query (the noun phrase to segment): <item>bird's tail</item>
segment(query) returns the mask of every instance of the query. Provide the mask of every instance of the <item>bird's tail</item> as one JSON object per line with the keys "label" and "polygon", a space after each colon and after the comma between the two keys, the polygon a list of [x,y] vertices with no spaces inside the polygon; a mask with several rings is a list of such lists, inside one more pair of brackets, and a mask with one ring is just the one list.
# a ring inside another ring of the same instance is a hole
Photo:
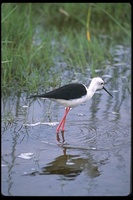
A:
{"label": "bird's tail", "polygon": [[44,94],[39,94],[41,95],[32,95],[28,97],[30,98],[34,98],[38,97],[45,98]]}

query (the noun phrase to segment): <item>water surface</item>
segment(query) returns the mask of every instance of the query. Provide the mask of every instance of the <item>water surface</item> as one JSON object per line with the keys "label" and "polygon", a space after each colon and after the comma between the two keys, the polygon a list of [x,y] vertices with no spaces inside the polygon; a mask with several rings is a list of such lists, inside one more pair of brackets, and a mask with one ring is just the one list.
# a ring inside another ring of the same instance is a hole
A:
{"label": "water surface", "polygon": [[[68,115],[66,123],[66,127],[64,135],[66,143],[62,146],[56,140],[56,127],[64,113],[64,108],[55,102],[41,100],[28,100],[24,93],[18,96],[2,97],[2,162],[2,194],[8,196],[125,196],[130,193],[131,145],[131,107],[130,64],[130,49],[119,45],[112,52],[114,58],[112,62],[105,62],[106,70],[96,69],[96,74],[105,80],[106,87],[115,98],[111,98],[104,90],[96,93],[91,100],[71,110]],[[90,76],[90,71],[87,67],[85,77],[80,71],[75,73],[66,69],[62,70],[62,76],[67,77],[71,82],[78,81],[85,84],[89,81]],[[63,86],[64,81],[61,82]]]}

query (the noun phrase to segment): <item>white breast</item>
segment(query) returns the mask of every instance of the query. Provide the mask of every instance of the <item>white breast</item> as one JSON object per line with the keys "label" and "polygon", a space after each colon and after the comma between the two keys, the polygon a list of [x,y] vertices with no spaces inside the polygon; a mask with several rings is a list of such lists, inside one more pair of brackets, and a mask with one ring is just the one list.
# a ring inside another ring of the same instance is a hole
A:
{"label": "white breast", "polygon": [[81,98],[70,100],[66,100],[60,99],[54,100],[57,102],[65,106],[66,107],[71,107],[72,108],[77,106],[83,103],[88,100],[88,96],[86,95]]}

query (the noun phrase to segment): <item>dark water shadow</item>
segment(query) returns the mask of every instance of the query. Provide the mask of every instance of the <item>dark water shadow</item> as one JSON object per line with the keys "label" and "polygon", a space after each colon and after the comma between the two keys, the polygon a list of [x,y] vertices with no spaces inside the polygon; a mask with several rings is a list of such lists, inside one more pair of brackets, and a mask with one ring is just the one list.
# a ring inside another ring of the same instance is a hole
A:
{"label": "dark water shadow", "polygon": [[100,175],[100,172],[97,165],[92,163],[92,158],[84,158],[83,156],[76,154],[77,155],[67,154],[67,148],[64,148],[63,146],[63,155],[61,155],[57,157],[51,162],[47,163],[44,167],[41,168],[41,170],[35,171],[31,173],[23,175],[29,176],[44,175],[58,175],[62,177],[59,177],[65,180],[73,180],[78,176],[84,171],[87,171],[88,176],[92,178],[94,178]]}

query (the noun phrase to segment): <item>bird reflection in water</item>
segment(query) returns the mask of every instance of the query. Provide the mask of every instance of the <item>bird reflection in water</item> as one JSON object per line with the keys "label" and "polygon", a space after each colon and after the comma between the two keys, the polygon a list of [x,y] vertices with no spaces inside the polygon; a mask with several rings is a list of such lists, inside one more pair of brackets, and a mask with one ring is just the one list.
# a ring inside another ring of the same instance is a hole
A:
{"label": "bird reflection in water", "polygon": [[38,175],[60,175],[58,176],[65,180],[74,180],[77,176],[81,174],[82,171],[86,171],[87,176],[91,177],[92,178],[96,177],[100,175],[100,173],[97,166],[92,163],[92,159],[81,157],[81,155],[72,155],[66,154],[67,148],[62,147],[63,149],[63,155],[59,156],[56,158],[51,162],[47,164],[43,167],[42,166],[41,171],[35,171],[27,175],[33,176]]}

